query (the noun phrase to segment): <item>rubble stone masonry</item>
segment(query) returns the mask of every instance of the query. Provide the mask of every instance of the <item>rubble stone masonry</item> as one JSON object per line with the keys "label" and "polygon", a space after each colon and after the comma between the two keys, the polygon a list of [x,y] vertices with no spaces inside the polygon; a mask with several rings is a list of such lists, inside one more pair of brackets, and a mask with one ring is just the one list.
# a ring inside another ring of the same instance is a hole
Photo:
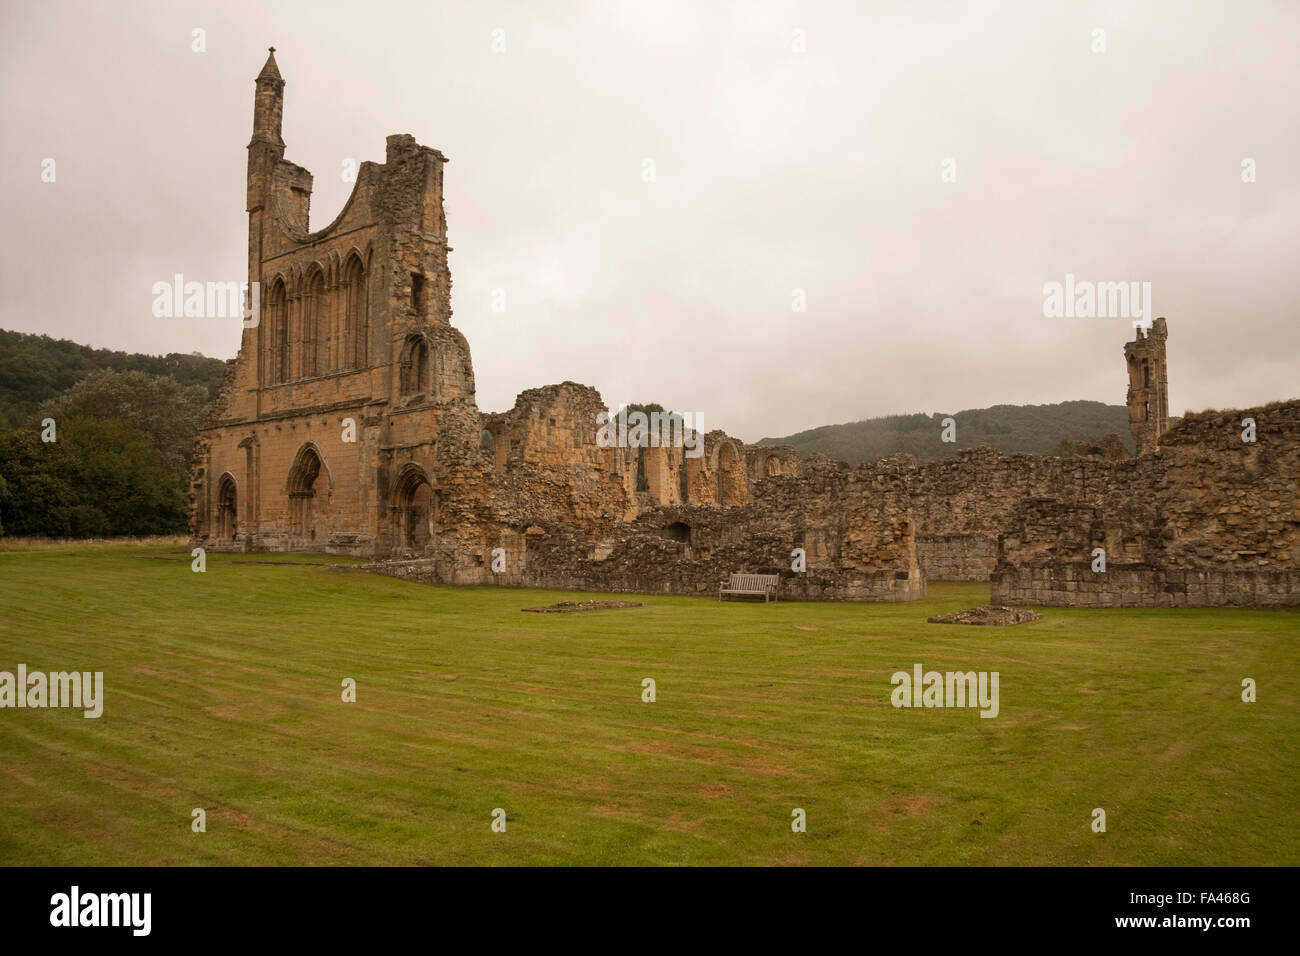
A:
{"label": "rubble stone masonry", "polygon": [[[1121,606],[1300,605],[1300,401],[1294,400],[1246,410],[1208,412],[1187,416],[1162,437],[1159,450],[1130,462],[1111,464],[1104,491],[1088,501],[1058,496],[1029,497],[1019,505],[999,540],[997,565],[991,579],[994,603]],[[1254,442],[1242,441],[1244,418],[1256,422]],[[1105,571],[1093,571],[1095,547],[1105,550]]]}

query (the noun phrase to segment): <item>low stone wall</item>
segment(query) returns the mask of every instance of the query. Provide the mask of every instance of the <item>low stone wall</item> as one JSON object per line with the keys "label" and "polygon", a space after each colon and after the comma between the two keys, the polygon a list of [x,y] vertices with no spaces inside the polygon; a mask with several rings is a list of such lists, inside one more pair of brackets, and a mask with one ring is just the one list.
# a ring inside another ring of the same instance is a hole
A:
{"label": "low stone wall", "polygon": [[1050,606],[1136,607],[1250,606],[1255,607],[1300,606],[1300,571],[1221,570],[1187,571],[1157,569],[1148,567],[1108,567],[1105,573],[1092,572],[1090,562],[1029,568],[1011,568],[995,572],[990,583],[993,603]]}
{"label": "low stone wall", "polygon": [[510,583],[549,588],[617,592],[715,595],[734,572],[779,574],[778,596],[782,599],[880,601],[907,601],[925,597],[925,582],[918,568],[851,569],[812,566],[804,573],[791,571],[789,535],[779,530],[745,534],[734,540],[719,540],[707,525],[696,524],[687,540],[675,540],[665,528],[661,535],[648,528],[619,533],[616,540],[605,539],[594,549],[586,548],[565,534],[545,534],[530,538],[522,569]]}
{"label": "low stone wall", "polygon": [[465,564],[449,558],[428,557],[380,562],[369,569],[404,579],[433,583],[473,584],[600,592],[715,596],[733,572],[768,573],[780,576],[777,594],[779,600],[910,601],[925,597],[925,580],[918,570],[847,571],[823,569],[797,573],[770,558],[787,551],[784,535],[753,536],[735,544],[717,547],[703,553],[691,543],[644,530],[619,534],[617,544],[606,539],[592,546],[571,528],[535,528],[508,553],[505,572],[492,573],[489,559]]}

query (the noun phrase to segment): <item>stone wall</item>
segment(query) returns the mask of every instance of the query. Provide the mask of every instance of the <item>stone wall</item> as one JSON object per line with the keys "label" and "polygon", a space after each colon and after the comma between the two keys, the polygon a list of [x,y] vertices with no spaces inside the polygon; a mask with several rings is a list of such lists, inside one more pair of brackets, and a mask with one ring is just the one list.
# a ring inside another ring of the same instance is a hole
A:
{"label": "stone wall", "polygon": [[[1090,503],[1060,495],[1027,499],[1019,505],[999,540],[997,565],[992,578],[992,601],[1003,603],[1119,606],[1298,605],[1300,596],[1300,400],[1249,409],[1188,415],[1162,437],[1160,450],[1131,462],[1114,464],[1107,489]],[[1255,421],[1255,442],[1242,441],[1243,418]],[[1105,550],[1105,570],[1094,570],[1095,548]]]}
{"label": "stone wall", "polygon": [[[597,442],[597,414],[606,410],[598,391],[568,382],[522,392],[511,411],[481,416],[480,465],[457,484],[435,475],[439,506],[432,539],[420,548],[394,548],[390,556],[407,559],[395,568],[404,576],[439,581],[613,591],[714,594],[733,572],[780,574],[782,597],[892,601],[923,596],[925,583],[916,559],[906,494],[912,459],[890,459],[853,468],[817,455],[803,463],[788,449],[753,449],[764,453],[746,465],[747,448],[719,430],[708,433],[694,458],[682,447],[601,447]],[[806,572],[792,570],[794,548],[806,551]],[[494,550],[505,563],[502,570],[492,570]],[[729,484],[739,486],[734,500],[725,492]]]}
{"label": "stone wall", "polygon": [[1090,457],[1044,457],[1028,454],[1004,455],[986,446],[958,451],[956,457],[923,463],[914,469],[909,486],[920,563],[928,578],[938,580],[988,580],[996,563],[996,538],[1012,518],[1018,505],[1026,499],[1053,496],[1082,501],[1098,501],[1112,483],[1114,469],[1124,464]]}
{"label": "stone wall", "polygon": [[988,580],[996,564],[998,532],[973,532],[971,533],[935,534],[916,533],[916,546],[918,561],[928,580],[969,581]]}
{"label": "stone wall", "polygon": [[[903,601],[925,596],[924,578],[916,561],[907,501],[907,463],[888,459],[854,468],[824,458],[810,462],[801,475],[773,475],[753,483],[745,505],[723,507],[714,503],[661,506],[643,501],[627,501],[632,518],[606,506],[625,490],[614,474],[594,464],[586,482],[590,497],[577,492],[566,507],[546,492],[567,486],[549,482],[545,462],[528,479],[521,475],[497,482],[496,519],[482,522],[475,544],[444,535],[417,561],[392,566],[393,573],[427,580],[624,592],[715,594],[732,572],[780,574],[780,598]],[[792,553],[798,547],[806,553],[806,571],[794,571]],[[500,548],[505,570],[492,572],[491,551]],[[620,448],[609,457],[622,458]]]}

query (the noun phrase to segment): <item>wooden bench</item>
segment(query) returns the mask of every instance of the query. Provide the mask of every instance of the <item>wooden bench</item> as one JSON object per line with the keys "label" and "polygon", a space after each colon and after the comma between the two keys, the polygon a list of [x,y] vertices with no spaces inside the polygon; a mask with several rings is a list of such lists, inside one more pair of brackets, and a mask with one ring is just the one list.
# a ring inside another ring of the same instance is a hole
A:
{"label": "wooden bench", "polygon": [[779,575],[771,574],[753,574],[738,573],[732,574],[727,585],[719,590],[719,601],[723,600],[725,595],[738,595],[763,596],[765,604],[769,598],[777,601],[777,588],[779,581]]}

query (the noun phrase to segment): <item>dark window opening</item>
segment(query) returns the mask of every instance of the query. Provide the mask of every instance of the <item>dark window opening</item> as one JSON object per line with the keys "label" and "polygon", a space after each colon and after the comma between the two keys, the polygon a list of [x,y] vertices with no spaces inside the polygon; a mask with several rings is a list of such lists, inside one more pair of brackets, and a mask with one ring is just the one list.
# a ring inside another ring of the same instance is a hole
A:
{"label": "dark window opening", "polygon": [[424,276],[418,273],[411,273],[412,285],[412,290],[411,295],[412,307],[418,315],[423,314],[425,305],[425,280]]}
{"label": "dark window opening", "polygon": [[638,492],[648,492],[649,488],[648,479],[645,466],[645,453],[644,448],[638,449],[636,480],[635,490]]}

